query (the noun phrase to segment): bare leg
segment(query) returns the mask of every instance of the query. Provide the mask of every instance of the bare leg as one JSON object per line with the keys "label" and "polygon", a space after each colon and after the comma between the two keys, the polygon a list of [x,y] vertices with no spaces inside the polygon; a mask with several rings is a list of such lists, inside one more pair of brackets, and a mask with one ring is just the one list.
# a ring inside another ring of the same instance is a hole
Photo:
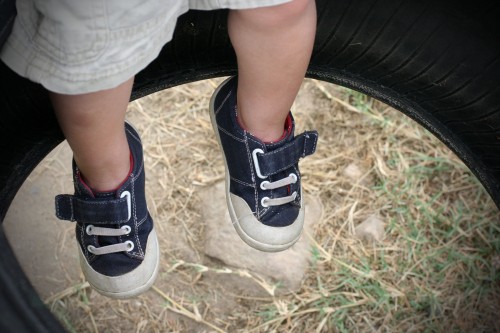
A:
{"label": "bare leg", "polygon": [[282,137],[285,120],[301,85],[310,60],[316,29],[316,13],[315,0],[295,0],[282,5],[255,9],[231,11],[229,15],[229,34],[237,55],[239,76],[237,98],[239,119],[242,125],[255,136],[262,140],[268,142]]}
{"label": "bare leg", "polygon": [[115,88],[98,92],[78,95],[66,95],[51,93],[51,98],[59,123],[74,154],[74,158],[87,184],[96,191],[106,191],[116,189],[128,175],[130,168],[130,152],[124,129],[125,113],[130,96],[133,82],[133,78]]}

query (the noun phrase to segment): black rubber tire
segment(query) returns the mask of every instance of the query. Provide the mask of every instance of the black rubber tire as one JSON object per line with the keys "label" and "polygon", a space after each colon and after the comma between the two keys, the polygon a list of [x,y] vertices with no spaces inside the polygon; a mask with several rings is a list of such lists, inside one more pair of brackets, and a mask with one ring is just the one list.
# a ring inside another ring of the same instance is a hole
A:
{"label": "black rubber tire", "polygon": [[[318,30],[314,53],[308,73],[311,77],[349,87],[374,97],[400,110],[431,131],[461,158],[482,183],[498,207],[500,207],[500,22],[500,4],[495,1],[378,0],[318,0]],[[0,122],[0,217],[2,221],[11,202],[21,185],[37,164],[63,139],[54,117],[46,91],[39,86],[17,76],[4,66],[0,64],[0,108],[2,115]],[[173,40],[164,48],[159,57],[136,77],[133,99],[183,83],[236,73],[235,57],[230,45],[226,29],[226,11],[202,12],[192,11],[180,18]],[[59,332],[64,330],[43,305],[19,267],[0,228],[0,332]]]}

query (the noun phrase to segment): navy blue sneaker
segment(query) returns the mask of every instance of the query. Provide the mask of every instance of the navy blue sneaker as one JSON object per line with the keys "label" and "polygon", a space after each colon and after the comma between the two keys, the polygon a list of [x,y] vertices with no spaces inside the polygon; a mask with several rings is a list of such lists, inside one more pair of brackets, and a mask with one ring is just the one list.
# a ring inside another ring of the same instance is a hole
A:
{"label": "navy blue sneaker", "polygon": [[133,297],[149,289],[156,279],[159,263],[159,247],[152,219],[147,209],[145,194],[145,177],[142,146],[138,133],[128,124],[124,124],[131,154],[131,173],[125,181],[116,191],[108,193],[94,193],[84,182],[78,168],[73,161],[73,167],[75,195],[56,195],[56,214],[59,219],[72,221],[76,222],[76,238],[79,245],[80,263],[83,272],[90,285],[100,293],[106,296],[114,298],[126,298]]}
{"label": "navy blue sneaker", "polygon": [[286,120],[284,137],[277,142],[268,144],[262,142],[240,126],[237,119],[236,97],[237,87],[237,78],[233,77],[225,81],[215,92],[210,103],[210,116],[216,136],[222,148],[226,169],[226,197],[228,208],[232,222],[239,236],[249,245],[261,251],[274,252],[285,250],[294,244],[300,237],[304,221],[304,208],[302,200],[301,178],[298,166],[299,159],[315,152],[318,135],[317,131],[308,131],[294,137],[294,121],[290,113]]}

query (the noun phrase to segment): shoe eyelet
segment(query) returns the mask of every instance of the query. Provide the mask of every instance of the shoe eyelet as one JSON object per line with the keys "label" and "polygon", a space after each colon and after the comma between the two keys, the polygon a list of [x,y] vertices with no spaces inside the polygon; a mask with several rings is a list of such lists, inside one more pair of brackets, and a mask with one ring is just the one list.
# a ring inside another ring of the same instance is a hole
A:
{"label": "shoe eyelet", "polygon": [[89,252],[93,254],[94,254],[95,247],[91,245],[87,246],[88,253]]}
{"label": "shoe eyelet", "polygon": [[263,190],[269,190],[265,187],[269,184],[271,183],[268,181],[264,181],[260,183],[260,188]]}
{"label": "shoe eyelet", "polygon": [[261,206],[265,208],[269,207],[269,205],[265,202],[270,199],[267,197],[263,197],[261,200]]}
{"label": "shoe eyelet", "polygon": [[297,182],[298,180],[298,178],[296,174],[292,173],[288,176],[293,178],[293,182],[292,182],[293,184]]}
{"label": "shoe eyelet", "polygon": [[125,225],[120,228],[120,229],[126,232],[125,236],[126,235],[129,235],[131,231],[131,227],[127,225]]}
{"label": "shoe eyelet", "polygon": [[129,221],[130,220],[132,211],[131,206],[131,193],[129,191],[125,191],[120,195],[120,199],[121,198],[127,197],[126,198],[128,213],[127,221]]}
{"label": "shoe eyelet", "polygon": [[93,227],[93,225],[88,225],[85,230],[87,235],[89,236],[93,235],[92,231]]}
{"label": "shoe eyelet", "polygon": [[256,148],[258,149],[254,149],[252,153],[253,163],[254,161],[254,167],[257,175],[260,179],[264,179],[267,177],[263,175],[261,173],[259,162],[257,156],[257,154],[264,154],[264,151],[261,149]]}
{"label": "shoe eyelet", "polygon": [[135,246],[133,242],[129,240],[124,243],[127,244],[128,250],[127,248],[126,252],[129,252],[133,250]]}

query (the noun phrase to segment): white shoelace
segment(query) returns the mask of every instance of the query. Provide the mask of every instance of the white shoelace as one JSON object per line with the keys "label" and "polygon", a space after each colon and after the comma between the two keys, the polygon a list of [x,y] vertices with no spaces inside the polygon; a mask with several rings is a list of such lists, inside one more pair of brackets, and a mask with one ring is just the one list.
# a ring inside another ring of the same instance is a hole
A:
{"label": "white shoelace", "polygon": [[[100,247],[98,248],[90,244],[87,248],[90,253],[97,255],[102,255],[111,253],[127,251],[126,252],[132,251],[134,247],[134,243],[130,240],[125,242],[106,246]],[[122,236],[130,234],[131,228],[126,225],[121,227],[120,229],[114,229],[108,228],[96,227],[92,225],[88,225],[86,228],[87,235],[106,236]]]}
{"label": "white shoelace", "polygon": [[[260,186],[262,190],[270,190],[286,186],[293,184],[297,182],[297,176],[293,173],[288,176],[275,182],[263,181]],[[295,190],[291,195],[283,197],[277,198],[262,197],[261,204],[263,207],[276,206],[282,205],[291,202],[295,200],[297,196],[297,192]]]}
{"label": "white shoelace", "polygon": [[[87,250],[94,255],[102,255],[111,253],[122,252],[131,252],[134,248],[134,243],[129,240],[122,243],[115,244],[101,247],[98,248],[92,245],[87,246]],[[86,234],[90,236],[94,235],[99,236],[123,236],[128,235],[131,231],[131,226],[125,225],[118,229],[113,228],[109,228],[97,227],[93,225],[88,225],[85,230]],[[127,197],[128,215],[128,220],[130,220],[131,214],[131,195],[129,191],[125,191],[121,194],[120,198]]]}

